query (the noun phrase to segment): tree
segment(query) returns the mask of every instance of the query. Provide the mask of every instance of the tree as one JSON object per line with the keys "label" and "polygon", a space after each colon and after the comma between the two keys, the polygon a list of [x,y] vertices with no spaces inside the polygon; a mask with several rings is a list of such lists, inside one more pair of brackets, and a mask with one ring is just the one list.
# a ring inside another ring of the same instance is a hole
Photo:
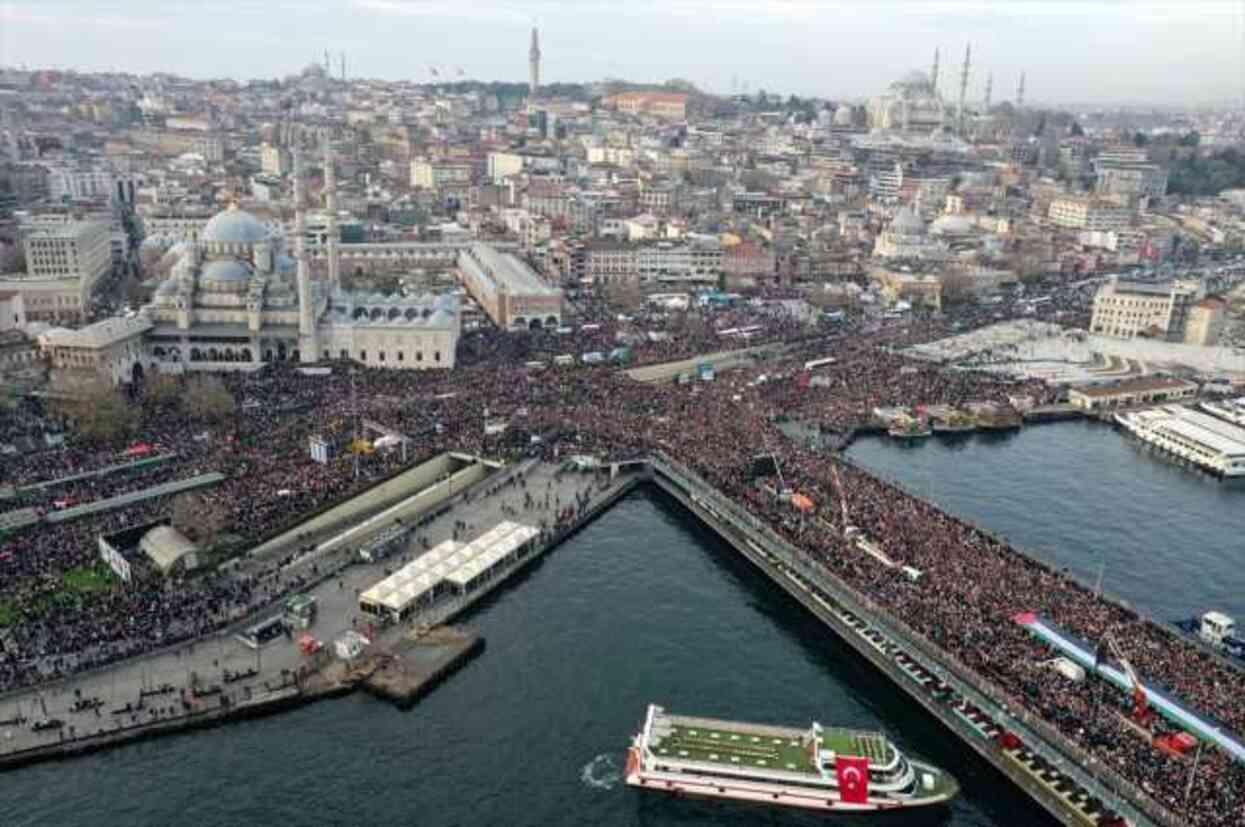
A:
{"label": "tree", "polygon": [[190,416],[209,422],[220,422],[232,416],[236,408],[236,403],[232,394],[218,377],[212,376],[193,377],[187,384],[184,396],[185,411]]}
{"label": "tree", "polygon": [[119,390],[95,374],[83,372],[59,371],[53,378],[49,392],[53,410],[71,421],[73,427],[80,437],[88,441],[108,442],[121,440],[133,432],[138,422],[138,412],[128,402]]}
{"label": "tree", "polygon": [[1150,142],[1150,138],[1144,133],[1140,131],[1136,131],[1133,137],[1134,145],[1139,148],[1147,146]]}
{"label": "tree", "polygon": [[1070,127],[1069,133],[1071,137],[1083,137],[1085,133],[1079,122],[1073,121]]}
{"label": "tree", "polygon": [[198,545],[205,548],[211,546],[227,524],[227,516],[223,508],[198,491],[189,491],[181,494],[174,498],[172,505],[172,527]]}
{"label": "tree", "polygon": [[1194,130],[1181,137],[1178,144],[1183,147],[1197,147],[1200,143],[1200,133]]}
{"label": "tree", "polygon": [[181,384],[175,377],[165,374],[158,374],[145,383],[143,400],[154,408],[175,407],[180,403],[182,396],[182,389]]}

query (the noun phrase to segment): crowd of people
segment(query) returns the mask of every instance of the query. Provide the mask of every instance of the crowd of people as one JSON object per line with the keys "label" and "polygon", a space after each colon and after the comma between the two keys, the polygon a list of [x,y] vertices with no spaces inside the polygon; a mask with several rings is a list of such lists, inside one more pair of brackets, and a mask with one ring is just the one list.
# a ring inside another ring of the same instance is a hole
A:
{"label": "crowd of people", "polygon": [[[222,472],[225,481],[201,493],[227,548],[247,549],[410,464],[448,449],[511,459],[536,455],[552,461],[581,453],[606,461],[637,459],[659,450],[685,464],[815,558],[826,571],[862,593],[1029,711],[1199,827],[1245,822],[1245,769],[1214,749],[1205,751],[1187,804],[1188,760],[1158,752],[1121,718],[1128,698],[1096,681],[1072,682],[1042,665],[1052,653],[1010,618],[1032,610],[1091,642],[1111,631],[1141,675],[1237,732],[1245,732],[1241,673],[952,515],[785,433],[782,424],[795,418],[843,433],[868,424],[876,407],[1003,402],[1017,394],[1048,402],[1052,392],[1037,382],[1009,382],[988,374],[947,370],[902,356],[902,348],[991,320],[998,309],[891,324],[855,317],[815,330],[780,312],[748,305],[671,321],[658,315],[624,319],[602,315],[587,331],[519,335],[480,330],[464,337],[461,365],[452,372],[399,372],[337,366],[330,375],[307,375],[282,365],[225,380],[238,405],[235,417],[210,427],[153,410],[144,420],[141,440],[173,458],[152,468],[46,487],[42,496],[97,500],[210,470]],[[0,554],[0,691],[203,635],[279,596],[283,587],[262,570],[210,571],[194,577],[162,578],[136,558],[133,584],[96,591],[66,591],[68,573],[98,566],[98,536],[169,517],[171,502],[150,501],[6,536]],[[721,374],[715,382],[642,384],[610,365],[553,367],[549,354],[629,347],[638,365],[739,346],[722,329],[759,326],[756,341],[779,345],[753,366]],[[127,445],[78,445],[1,459],[4,479],[20,486],[125,463]],[[352,453],[365,419],[406,437],[410,449]],[[924,572],[917,583],[844,540],[843,513],[889,558]],[[311,460],[307,442],[316,435],[339,450],[326,464]],[[795,511],[780,489],[803,493],[814,505],[813,515]],[[754,473],[760,453],[774,459],[783,480]],[[804,362],[832,356],[809,382]],[[41,413],[24,408],[23,428]]]}

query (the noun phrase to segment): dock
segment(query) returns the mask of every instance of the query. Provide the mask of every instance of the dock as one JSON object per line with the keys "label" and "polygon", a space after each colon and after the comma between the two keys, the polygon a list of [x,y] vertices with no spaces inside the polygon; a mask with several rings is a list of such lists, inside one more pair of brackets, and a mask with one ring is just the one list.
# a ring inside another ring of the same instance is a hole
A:
{"label": "dock", "polygon": [[[408,708],[484,650],[484,639],[475,631],[447,624],[517,578],[519,574],[599,516],[646,477],[644,462],[601,468],[598,473],[574,473],[552,464],[529,461],[515,466],[493,467],[493,473],[446,498],[392,554],[368,563],[357,552],[387,526],[377,523],[347,545],[297,559],[281,576],[303,578],[303,592],[316,598],[318,613],[312,625],[253,648],[235,633],[282,610],[284,593],[214,635],[45,683],[0,694],[0,771],[42,761],[55,760],[165,734],[272,714],[324,699],[365,691]],[[384,577],[396,562],[421,554],[423,545],[480,535],[521,508],[524,489],[541,495],[541,503],[519,517],[547,526],[528,554],[468,595],[408,624],[369,627],[369,619],[359,614],[358,594]],[[332,642],[350,631],[371,633],[373,645],[349,662],[334,656]],[[553,516],[579,495],[587,498],[573,519],[556,524]],[[297,641],[304,632],[322,643],[318,652],[306,655]],[[307,579],[314,565],[317,576]]]}
{"label": "dock", "polygon": [[445,626],[411,634],[390,651],[369,656],[370,663],[360,665],[366,672],[359,685],[371,694],[391,702],[401,708],[409,708],[439,683],[484,650],[484,639],[474,630],[464,627]]}

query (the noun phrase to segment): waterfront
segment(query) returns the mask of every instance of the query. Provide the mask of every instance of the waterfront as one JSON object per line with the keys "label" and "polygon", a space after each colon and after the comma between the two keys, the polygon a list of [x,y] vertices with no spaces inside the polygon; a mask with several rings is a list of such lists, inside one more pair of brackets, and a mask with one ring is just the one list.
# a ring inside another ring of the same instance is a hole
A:
{"label": "waterfront", "polygon": [[899,695],[892,686],[715,539],[662,499],[635,494],[481,607],[470,619],[488,639],[485,653],[411,711],[403,713],[359,695],[256,722],[138,744],[68,762],[0,775],[0,803],[8,824],[293,824],[688,824],[825,823],[824,817],[641,796],[624,789],[619,778],[622,751],[650,700],[679,711],[803,725],[812,717],[827,723],[884,728],[905,748],[945,766],[958,776],[966,791],[951,810],[911,813],[870,823],[982,825],[1049,823],[1041,811]]}
{"label": "waterfront", "polygon": [[1224,481],[1176,464],[1107,426],[1085,421],[1029,426],[1019,432],[902,443],[879,437],[860,438],[848,452],[853,461],[960,516],[992,530],[1029,552],[1094,584],[1103,571],[1103,590],[1126,600],[1163,623],[1214,608],[1245,620],[1245,570],[1240,567],[1245,546],[1245,486],[1238,481]]}

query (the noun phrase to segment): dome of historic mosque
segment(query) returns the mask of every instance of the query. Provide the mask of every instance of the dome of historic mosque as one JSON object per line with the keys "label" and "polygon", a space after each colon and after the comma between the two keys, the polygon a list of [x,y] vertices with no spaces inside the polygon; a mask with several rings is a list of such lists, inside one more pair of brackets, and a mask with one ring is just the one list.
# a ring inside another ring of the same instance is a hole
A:
{"label": "dome of historic mosque", "polygon": [[891,232],[910,235],[919,235],[925,233],[925,226],[924,222],[911,207],[903,206],[896,214],[890,226]]}
{"label": "dome of historic mosque", "polygon": [[201,235],[201,241],[206,242],[244,244],[252,244],[268,239],[271,235],[269,228],[253,215],[238,208],[236,204],[232,204],[229,208],[213,216],[207,223]]}
{"label": "dome of historic mosque", "polygon": [[246,285],[252,277],[252,272],[250,267],[242,261],[225,259],[212,261],[203,266],[199,279],[200,285],[207,289],[215,287],[231,289]]}
{"label": "dome of historic mosque", "polygon": [[953,236],[968,235],[974,232],[976,228],[973,221],[963,215],[943,215],[935,220],[931,226],[930,231],[932,235],[947,236]]}
{"label": "dome of historic mosque", "polygon": [[853,125],[853,113],[851,107],[847,105],[840,105],[835,111],[833,117],[833,125],[838,126],[845,127]]}

